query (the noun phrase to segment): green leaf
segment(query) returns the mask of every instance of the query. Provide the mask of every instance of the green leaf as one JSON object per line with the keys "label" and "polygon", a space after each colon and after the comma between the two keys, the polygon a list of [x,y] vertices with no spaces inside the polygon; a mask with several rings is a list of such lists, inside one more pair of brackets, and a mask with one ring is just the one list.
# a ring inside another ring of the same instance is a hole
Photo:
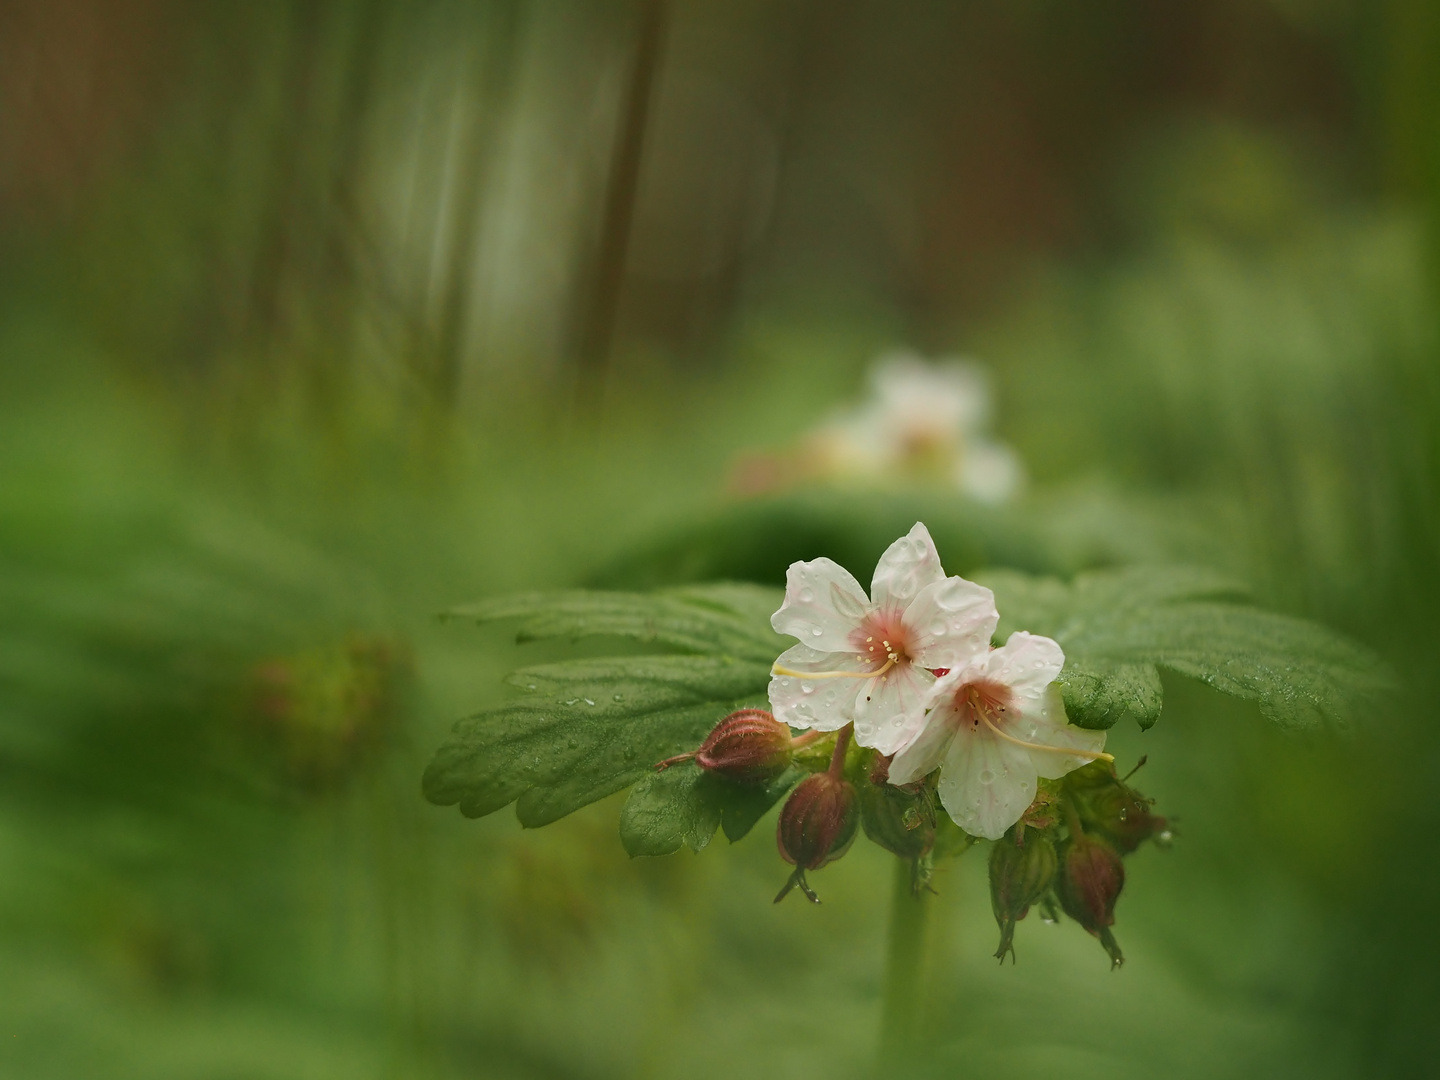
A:
{"label": "green leaf", "polygon": [[556,637],[612,636],[668,646],[686,653],[589,659],[520,669],[508,681],[523,691],[520,697],[460,721],[437,751],[424,776],[424,793],[433,803],[458,806],[466,816],[483,816],[515,801],[518,819],[528,827],[546,824],[653,774],[655,762],[696,748],[719,720],[736,709],[768,706],[766,694],[771,664],[785,644],[768,626],[768,615],[780,605],[779,591],[741,584],[676,589],[656,594],[569,592],[524,595],[471,606],[459,612],[482,621],[519,617],[521,640]]}
{"label": "green leaf", "polygon": [[732,843],[742,838],[806,772],[793,767],[765,785],[742,785],[708,773],[688,762],[650,775],[635,785],[621,811],[620,834],[625,849],[631,856],[672,854],[685,845],[698,852],[708,844],[719,826]]}
{"label": "green leaf", "polygon": [[1146,728],[1157,720],[1162,702],[1159,669],[1200,679],[1221,692],[1256,701],[1266,717],[1287,728],[1347,727],[1361,704],[1394,684],[1382,665],[1370,651],[1320,625],[1238,603],[1244,588],[1212,572],[1183,567],[1136,567],[1079,575],[1072,584],[1001,570],[979,576],[995,593],[1001,621],[997,637],[1003,640],[1017,628],[1054,637],[1065,649],[1066,663],[1059,680],[1070,720],[1083,727],[1107,728],[1128,715]]}
{"label": "green leaf", "polygon": [[1102,486],[1087,484],[1032,495],[1013,504],[995,507],[928,485],[902,486],[889,477],[883,487],[821,486],[741,500],[729,500],[700,515],[689,514],[656,533],[649,541],[597,569],[589,583],[600,587],[632,589],[719,579],[779,583],[791,562],[829,556],[865,581],[882,552],[917,521],[925,522],[942,553],[947,572],[967,575],[986,566],[1007,566],[1032,572],[1070,574],[1093,567],[1137,563],[1177,556],[1208,562],[1225,554],[1214,550],[1207,530],[1189,509],[1169,501],[1122,496]]}
{"label": "green leaf", "polygon": [[522,642],[556,638],[577,639],[596,636],[614,636],[699,654],[718,654],[771,662],[786,645],[770,628],[767,616],[779,607],[781,591],[740,583],[672,589],[652,594],[579,590],[544,593],[523,593],[458,607],[446,613],[449,618],[469,618],[482,623],[514,618],[521,620],[515,640]]}

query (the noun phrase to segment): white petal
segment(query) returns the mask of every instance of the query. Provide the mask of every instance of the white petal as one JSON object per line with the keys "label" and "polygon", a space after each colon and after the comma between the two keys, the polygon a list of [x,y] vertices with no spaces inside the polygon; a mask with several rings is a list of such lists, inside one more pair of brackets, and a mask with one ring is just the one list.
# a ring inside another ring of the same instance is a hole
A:
{"label": "white petal", "polygon": [[882,677],[863,681],[862,692],[854,697],[855,740],[859,745],[873,748],[884,754],[892,754],[915,738],[925,723],[925,707],[934,678],[930,673],[910,664],[903,664],[891,669]]}
{"label": "white petal", "polygon": [[971,729],[963,724],[951,742],[942,767],[938,788],[942,803],[958,826],[971,835],[997,840],[1021,816],[1033,800],[1036,786],[1036,771],[1027,752],[997,738],[985,729]]}
{"label": "white petal", "polygon": [[1064,664],[1063,649],[1050,638],[1018,631],[1013,633],[1005,645],[992,651],[986,659],[987,675],[1011,687],[1012,697],[1005,714],[996,719],[1001,731],[1013,738],[1038,746],[1057,749],[1031,749],[1028,753],[1039,775],[1048,778],[1058,778],[1094,759],[1089,754],[1073,755],[1060,752],[1061,748],[1097,752],[1103,749],[1106,733],[1076,727],[1068,722],[1059,688],[1054,683]]}
{"label": "white petal", "polygon": [[947,694],[926,716],[923,728],[909,743],[896,752],[889,768],[889,782],[896,785],[910,783],[927,775],[940,765],[958,726],[958,718],[953,707],[953,701]]}
{"label": "white petal", "polygon": [[907,535],[892,543],[879,560],[872,580],[871,597],[875,608],[892,608],[903,611],[925,587],[944,578],[938,553],[924,523],[917,523]]}
{"label": "white petal", "polygon": [[909,635],[908,651],[915,662],[926,668],[957,668],[967,665],[988,651],[998,620],[993,593],[987,588],[957,576],[952,576],[926,586],[905,611],[903,621]]}
{"label": "white petal", "polygon": [[879,358],[871,374],[873,393],[896,423],[915,420],[949,428],[960,434],[984,425],[990,410],[988,378],[980,366],[972,363],[945,361],[930,364],[910,352],[894,352]]}
{"label": "white petal", "polygon": [[870,607],[863,590],[851,574],[831,559],[820,558],[812,561],[794,563],[788,568],[785,600],[770,621],[776,632],[793,636],[814,649],[827,652],[855,651],[851,636]]}
{"label": "white petal", "polygon": [[1057,779],[1093,760],[1093,754],[1102,751],[1106,740],[1106,732],[1080,728],[1068,722],[1058,686],[1051,686],[1034,702],[1022,702],[1009,710],[1001,728],[1005,733],[1029,743],[1047,747],[1073,749],[1091,752],[1084,754],[1068,754],[1055,749],[1029,750],[1028,755],[1038,775],[1051,779]]}
{"label": "white petal", "polygon": [[990,677],[1006,684],[1017,697],[1032,702],[1039,702],[1046,690],[1058,677],[1064,664],[1064,653],[1059,644],[1052,639],[1016,630],[1003,645],[990,652],[987,659],[988,673]]}
{"label": "white petal", "polygon": [[1021,490],[1025,482],[1025,471],[1020,459],[1009,447],[984,440],[971,440],[966,446],[956,472],[955,481],[958,488],[978,501],[989,504],[1003,503]]}
{"label": "white petal", "polygon": [[[812,728],[824,731],[837,730],[852,720],[855,698],[867,681],[859,678],[833,678],[811,679],[785,674],[772,674],[769,686],[769,697],[774,715],[782,722],[796,728]],[[865,671],[873,665],[858,654],[820,652],[800,643],[786,651],[776,660],[776,666],[790,671],[807,672]]]}

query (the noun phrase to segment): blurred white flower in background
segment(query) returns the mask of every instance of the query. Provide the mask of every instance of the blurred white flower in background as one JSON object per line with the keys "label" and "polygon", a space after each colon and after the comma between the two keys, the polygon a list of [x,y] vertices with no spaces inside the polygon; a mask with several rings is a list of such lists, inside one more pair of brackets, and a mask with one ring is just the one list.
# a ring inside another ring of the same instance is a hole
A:
{"label": "blurred white flower in background", "polygon": [[984,503],[1002,503],[1018,493],[1024,483],[1024,468],[1016,452],[988,435],[992,408],[988,374],[980,364],[955,358],[929,362],[910,351],[882,353],[869,371],[869,395],[860,404],[835,415],[804,436],[793,452],[785,456],[756,458],[742,463],[733,480],[747,494],[770,490],[798,481],[822,480],[836,483],[870,485],[898,480],[940,484]]}

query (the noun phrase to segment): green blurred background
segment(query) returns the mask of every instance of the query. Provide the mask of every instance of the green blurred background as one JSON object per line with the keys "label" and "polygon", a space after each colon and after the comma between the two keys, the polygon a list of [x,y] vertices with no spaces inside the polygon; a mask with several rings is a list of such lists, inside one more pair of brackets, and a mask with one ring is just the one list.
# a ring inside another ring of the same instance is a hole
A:
{"label": "green blurred background", "polygon": [[[867,844],[816,877],[822,907],[769,903],[784,874],[763,824],[747,842],[659,860],[627,860],[616,838],[614,798],[533,833],[504,812],[476,822],[423,802],[418,777],[450,722],[501,697],[509,668],[561,654],[434,618],[450,604],[520,588],[744,575],[777,584],[788,559],[832,553],[857,572],[919,515],[931,521],[950,572],[1003,563],[1050,574],[1139,559],[1204,561],[1246,577],[1267,605],[1321,620],[1374,646],[1405,678],[1405,693],[1346,737],[1280,735],[1250,709],[1173,678],[1158,728],[1114,731],[1110,746],[1177,823],[1177,846],[1134,858],[1116,929],[1129,961],[1120,973],[1076,926],[1020,925],[1017,966],[997,968],[982,856],[967,855],[940,875],[922,1058],[936,1077],[1428,1076],[1440,1046],[1435,694],[1440,687],[1440,391],[1434,262],[1440,201],[1440,16],[1428,0],[726,0],[348,0],[237,2],[14,0],[0,11],[0,1075],[20,1078],[841,1077],[866,1075],[876,1036],[890,856]],[[893,346],[981,357],[995,377],[998,432],[1026,461],[1030,489],[1012,507],[983,510],[936,492],[803,491],[747,501],[726,488],[738,457],[781,449],[860,391],[870,360]]]}

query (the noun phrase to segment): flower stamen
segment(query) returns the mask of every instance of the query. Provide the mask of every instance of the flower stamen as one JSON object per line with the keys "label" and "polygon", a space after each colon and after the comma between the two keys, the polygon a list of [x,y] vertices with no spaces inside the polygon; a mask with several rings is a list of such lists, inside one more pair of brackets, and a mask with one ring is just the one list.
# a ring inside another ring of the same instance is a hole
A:
{"label": "flower stamen", "polygon": [[1079,757],[1087,761],[1102,760],[1113,763],[1114,759],[1113,755],[1103,752],[1033,743],[1019,739],[1001,730],[990,718],[990,709],[975,699],[979,696],[972,690],[969,694],[974,712],[992,733],[1005,740],[1026,749],[1059,753]]}
{"label": "flower stamen", "polygon": [[892,653],[884,665],[875,671],[867,672],[847,672],[841,671],[812,673],[798,671],[786,668],[778,664],[772,665],[772,675],[788,676],[804,679],[821,679],[846,677],[867,679],[882,676],[891,668],[899,662],[899,657]]}

